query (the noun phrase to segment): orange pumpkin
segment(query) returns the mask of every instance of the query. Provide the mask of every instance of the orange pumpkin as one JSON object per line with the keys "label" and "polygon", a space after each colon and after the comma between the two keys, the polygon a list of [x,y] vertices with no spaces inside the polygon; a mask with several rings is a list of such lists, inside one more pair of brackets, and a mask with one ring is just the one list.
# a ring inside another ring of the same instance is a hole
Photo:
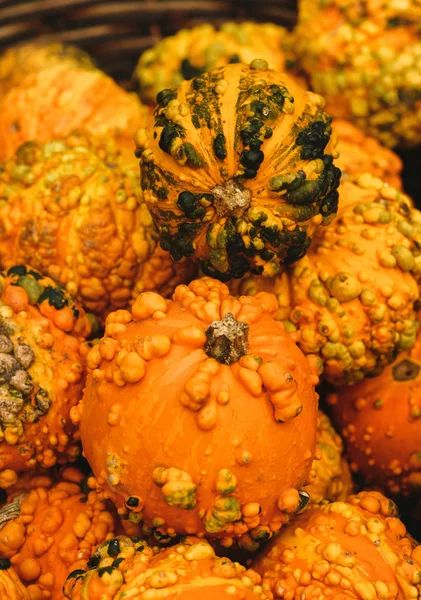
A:
{"label": "orange pumpkin", "polygon": [[141,281],[143,264],[156,248],[151,217],[143,201],[138,179],[138,167],[127,151],[117,150],[101,138],[90,141],[87,136],[73,135],[65,140],[40,144],[29,142],[20,147],[15,156],[4,164],[0,177],[0,262],[6,267],[23,262],[28,262],[60,283],[90,311],[104,319],[110,310],[125,307],[129,304],[135,282]]}
{"label": "orange pumpkin", "polygon": [[69,411],[80,399],[84,385],[83,359],[79,352],[81,342],[91,331],[91,323],[84,311],[61,289],[49,277],[44,277],[32,268],[20,265],[0,275],[0,457],[0,487],[8,487],[16,482],[18,472],[33,469],[38,465],[49,468],[58,461],[70,460],[80,453],[73,437],[76,430],[69,419]]}
{"label": "orange pumpkin", "polygon": [[79,470],[68,466],[62,472],[57,480],[47,474],[40,476],[35,474],[33,482],[27,481],[26,489],[22,490],[19,485],[8,496],[8,503],[0,512],[0,520],[3,526],[0,530],[0,557],[10,559],[13,566],[28,590],[30,600],[62,600],[62,585],[70,571],[83,565],[90,557],[94,548],[105,540],[113,537],[116,518],[104,501],[93,490],[87,494],[82,491],[84,476]]}
{"label": "orange pumpkin", "polygon": [[272,598],[289,600],[301,598],[312,600],[327,597],[337,600],[371,600],[391,598],[406,600],[419,598],[421,591],[421,546],[417,546],[407,533],[404,524],[399,520],[396,505],[378,492],[364,491],[355,496],[350,496],[346,502],[336,502],[312,507],[296,519],[293,525],[282,530],[251,565],[262,577],[262,588],[273,593]]}
{"label": "orange pumpkin", "polygon": [[335,431],[330,421],[328,416],[319,410],[317,424],[317,447],[315,459],[313,461],[311,474],[313,478],[312,482],[304,489],[310,496],[312,504],[319,504],[325,501],[345,500],[348,495],[352,492],[353,483],[349,467],[347,462],[343,455],[343,445],[341,437]]}
{"label": "orange pumpkin", "polygon": [[374,138],[367,135],[361,130],[348,121],[338,119],[334,119],[332,123],[333,134],[337,136],[337,151],[339,156],[335,158],[335,164],[342,170],[342,181],[344,180],[344,176],[368,173],[383,180],[399,190],[402,190],[402,185],[401,174],[403,167],[402,162],[398,155],[391,150],[383,146]]}
{"label": "orange pumpkin", "polygon": [[78,47],[70,45],[65,45],[60,42],[52,42],[50,43],[30,43],[14,46],[6,50],[0,57],[0,96],[4,95],[10,88],[18,86],[24,78],[26,76],[58,64],[67,64],[69,68],[78,67],[86,69],[94,69],[94,65],[89,55]]}
{"label": "orange pumpkin", "polygon": [[274,316],[277,307],[275,296],[262,293],[253,298],[234,299],[224,284],[208,277],[176,288],[172,302],[152,292],[141,293],[130,311],[118,311],[107,316],[105,336],[90,352],[87,360],[90,373],[82,403],[71,413],[75,422],[79,421],[84,453],[95,473],[97,486],[113,499],[122,515],[164,532],[203,534],[224,539],[225,546],[240,538],[241,545],[253,548],[266,539],[308,501],[308,494],[298,490],[306,483],[315,449],[317,402],[314,385],[318,381],[316,360],[311,366]]}
{"label": "orange pumpkin", "polygon": [[256,59],[249,66],[238,64],[224,66],[182,83],[178,89],[165,89],[157,96],[158,106],[145,127],[136,133],[137,152],[141,163],[144,197],[159,232],[162,249],[170,252],[174,260],[191,257],[197,260],[204,274],[225,281],[231,278],[239,278],[249,271],[256,274],[277,275],[283,262],[292,262],[305,254],[311,238],[318,226],[330,222],[336,213],[340,170],[333,166],[330,117],[323,111],[324,102],[321,97],[302,89],[286,75],[270,70],[264,60]]}
{"label": "orange pumpkin", "polygon": [[369,485],[381,486],[392,494],[407,494],[421,491],[421,334],[419,333],[414,347],[409,351],[403,353],[377,377],[369,378],[354,386],[340,389],[328,396],[328,401],[332,406],[334,420],[344,438],[352,469],[361,474]]}
{"label": "orange pumpkin", "polygon": [[149,110],[141,105],[136,95],[130,94],[121,88],[108,76],[96,69],[88,69],[67,64],[59,64],[30,73],[20,81],[19,85],[10,89],[0,100],[0,137],[2,141],[0,149],[0,160],[10,159],[24,142],[36,140],[40,144],[67,136],[75,129],[82,128],[92,135],[104,135],[117,138],[119,144],[134,150],[133,137],[138,127],[142,126]]}
{"label": "orange pumpkin", "polygon": [[78,570],[68,576],[64,589],[64,597],[73,600],[123,600],[123,598],[133,598],[140,600],[171,597],[184,600],[195,600],[199,596],[204,600],[269,600],[269,596],[260,585],[261,578],[256,572],[226,558],[217,558],[213,549],[205,540],[189,536],[181,543],[154,556],[152,550],[146,546],[144,541],[125,537],[119,537],[101,545],[90,561],[89,571]]}
{"label": "orange pumpkin", "polygon": [[421,79],[419,75],[421,48],[420,24],[421,20],[421,8],[419,0],[390,1],[368,0],[299,0],[298,24],[294,32],[295,43],[291,44],[301,66],[308,74],[313,89],[326,98],[328,112],[337,118],[351,120],[368,134],[375,137],[388,147],[401,146],[417,146],[421,141]]}
{"label": "orange pumpkin", "polygon": [[11,565],[10,559],[0,558],[0,597],[5,600],[31,600],[26,589],[20,581]]}

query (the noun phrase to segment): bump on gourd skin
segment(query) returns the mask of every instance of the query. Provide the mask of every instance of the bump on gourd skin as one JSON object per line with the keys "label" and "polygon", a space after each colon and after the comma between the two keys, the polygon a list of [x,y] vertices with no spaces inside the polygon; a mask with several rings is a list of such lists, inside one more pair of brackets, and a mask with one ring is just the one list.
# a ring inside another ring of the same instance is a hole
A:
{"label": "bump on gourd skin", "polygon": [[362,475],[367,484],[379,486],[394,495],[420,494],[421,486],[421,335],[419,332],[414,346],[410,351],[401,353],[394,363],[386,367],[382,373],[376,377],[367,379],[349,388],[341,388],[328,396],[328,401],[332,406],[332,416],[343,437],[352,469]]}
{"label": "bump on gourd skin", "polygon": [[92,328],[91,320],[66,292],[51,280],[30,267],[19,265],[0,275],[0,488],[7,488],[15,483],[19,472],[33,469],[38,465],[45,467],[53,466],[58,461],[71,461],[81,452],[75,441],[75,429],[69,418],[69,410],[80,401],[84,384],[84,360],[79,351],[81,343],[90,333]]}
{"label": "bump on gourd skin", "polygon": [[343,456],[343,443],[341,438],[336,432],[332,425],[328,416],[319,410],[318,414],[317,429],[317,446],[315,458],[313,461],[311,474],[313,481],[303,489],[310,495],[311,504],[319,504],[325,501],[345,500],[352,491],[353,485],[351,474],[347,461]]}
{"label": "bump on gourd skin", "polygon": [[335,164],[341,169],[342,175],[342,182],[349,174],[351,177],[360,174],[369,173],[378,178],[391,185],[402,192],[402,181],[401,176],[403,165],[401,160],[398,155],[391,150],[383,146],[374,138],[367,135],[350,122],[336,118],[332,122],[333,135],[337,136],[337,150],[338,156],[335,156]]}
{"label": "bump on gourd skin", "polygon": [[[152,292],[140,294],[130,311],[122,310],[110,314],[106,321],[105,336],[90,352],[87,358],[89,374],[83,400],[70,414],[74,422],[79,423],[84,453],[96,476],[91,485],[112,498],[123,518],[159,531],[159,535],[192,534],[218,538],[227,547],[235,542],[247,550],[254,550],[306,503],[309,497],[299,490],[307,481],[316,444],[317,397],[314,388],[320,374],[320,361],[307,361],[281,323],[274,320],[277,308],[276,296],[262,293],[253,298],[234,299],[224,283],[206,277],[177,287],[171,302]],[[234,364],[229,331],[224,342],[224,327],[229,328],[232,321],[248,335],[248,341],[236,349],[238,360]],[[218,344],[210,333],[219,331]]]}
{"label": "bump on gourd skin", "polygon": [[[122,536],[99,548],[98,552],[94,554],[90,570],[85,571],[81,570],[69,575],[64,588],[64,597],[70,600],[119,600],[125,598],[135,598],[141,600],[175,597],[187,600],[193,600],[199,597],[205,600],[267,600],[271,597],[261,588],[261,578],[256,572],[226,558],[217,557],[213,549],[207,541],[193,537],[186,537],[181,543],[154,556],[152,550],[139,538],[130,538]],[[109,549],[113,543],[114,550],[110,556]]]}
{"label": "bump on gourd skin", "polygon": [[421,6],[419,0],[409,0],[382,2],[378,0],[300,0],[298,24],[294,32],[295,42],[292,46],[302,67],[310,77],[312,89],[326,98],[327,111],[334,117],[351,120],[368,134],[378,139],[388,147],[418,145],[421,141],[421,40],[420,36]]}
{"label": "bump on gourd skin", "polygon": [[[83,492],[84,476],[77,468],[65,467],[57,477],[51,474],[33,475],[33,481],[29,478],[23,491],[19,485],[9,493],[6,506],[0,509],[0,518],[3,522],[0,531],[0,560],[9,559],[22,581],[26,585],[30,599],[62,600],[62,587],[69,572],[84,566],[98,544],[113,538],[117,519],[109,504],[94,491]],[[8,520],[1,519],[8,506],[13,505],[17,501],[20,510],[15,517]]]}
{"label": "bump on gourd skin", "polygon": [[33,73],[58,64],[66,64],[70,67],[80,67],[88,70],[96,68],[90,56],[84,51],[76,46],[64,44],[60,42],[53,42],[51,43],[28,43],[15,46],[8,49],[0,55],[0,96],[4,95],[9,89],[18,85],[26,75]]}
{"label": "bump on gourd skin", "polygon": [[317,227],[330,222],[336,213],[340,170],[333,166],[330,117],[323,111],[324,102],[321,97],[303,90],[285,75],[268,69],[265,61],[257,59],[249,66],[233,64],[213,70],[184,83],[177,89],[165,89],[158,94],[158,106],[146,127],[136,133],[137,152],[141,165],[141,182],[145,199],[159,233],[161,247],[170,252],[175,261],[187,256],[197,261],[205,274],[225,281],[231,278],[240,278],[250,270],[254,274],[277,275],[283,262],[290,263],[303,256]]}
{"label": "bump on gourd skin", "polygon": [[64,140],[40,144],[28,142],[20,147],[15,156],[4,164],[0,179],[0,261],[5,266],[27,261],[62,284],[91,312],[97,315],[103,320],[110,310],[126,307],[130,302],[134,285],[142,277],[142,265],[151,255],[156,245],[151,217],[142,198],[136,162],[127,150],[117,150],[113,144],[102,144],[102,138],[90,140],[84,135],[73,134]]}
{"label": "bump on gourd skin", "polygon": [[137,128],[142,127],[150,110],[141,104],[135,93],[131,94],[121,88],[109,77],[97,69],[87,69],[66,64],[58,64],[37,72],[30,73],[21,80],[18,86],[10,89],[0,100],[0,137],[2,141],[0,149],[0,160],[10,159],[24,142],[35,140],[40,144],[65,137],[77,129],[84,129],[90,135],[114,137],[120,146],[134,150],[133,136]]}
{"label": "bump on gourd skin", "polygon": [[420,268],[421,216],[408,197],[370,175],[362,175],[341,185],[338,217],[331,225],[318,231],[308,255],[291,268],[289,274],[289,289],[291,309],[286,325],[288,329],[296,327],[300,334],[299,345],[303,352],[319,355],[323,361],[325,378],[336,385],[356,383],[368,375],[375,376],[383,367],[393,361],[398,353],[412,347],[415,343],[418,322],[414,304],[419,297]]}
{"label": "bump on gourd skin", "polygon": [[[223,23],[218,31],[212,24],[205,24],[189,29],[181,29],[176,35],[164,38],[153,47],[148,49],[141,55],[133,75],[133,79],[143,100],[152,105],[156,104],[156,96],[161,90],[178,87],[184,80],[190,80],[203,73],[228,64],[239,63],[247,64],[256,58],[264,59],[274,70],[282,72],[287,70],[289,63],[288,57],[283,50],[283,45],[288,46],[289,32],[284,28],[272,23],[254,23],[250,22],[236,23]],[[292,52],[288,48],[287,55]]]}
{"label": "bump on gourd skin", "polygon": [[399,519],[396,505],[380,493],[373,491],[364,491],[348,498],[346,502],[336,502],[313,507],[297,517],[291,527],[283,529],[265,549],[252,565],[262,576],[262,586],[264,590],[273,594],[270,598],[290,600],[297,598],[313,599],[327,597],[337,600],[353,599],[360,600],[385,600],[395,598],[402,600],[417,600],[421,591],[421,549],[407,533],[404,525]]}
{"label": "bump on gourd skin", "polygon": [[0,598],[7,600],[31,600],[26,589],[19,579],[16,573],[12,567],[9,559],[4,559],[0,558]]}

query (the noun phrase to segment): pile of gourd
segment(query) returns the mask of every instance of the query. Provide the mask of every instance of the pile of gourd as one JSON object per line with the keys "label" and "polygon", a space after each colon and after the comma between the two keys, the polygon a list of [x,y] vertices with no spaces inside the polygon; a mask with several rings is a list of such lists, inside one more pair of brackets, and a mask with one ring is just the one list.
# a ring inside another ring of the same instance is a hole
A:
{"label": "pile of gourd", "polygon": [[[163,40],[140,56],[133,78],[137,92],[127,92],[97,68],[82,50],[57,44],[29,45],[9,49],[0,59],[0,486],[0,600],[196,600],[348,600],[415,600],[421,597],[421,549],[399,517],[396,503],[406,503],[410,530],[419,513],[421,482],[421,213],[402,189],[400,160],[391,148],[421,145],[421,0],[300,0],[298,25],[291,34],[276,24],[228,23],[217,29],[207,24]],[[318,406],[319,396],[338,431]]]}

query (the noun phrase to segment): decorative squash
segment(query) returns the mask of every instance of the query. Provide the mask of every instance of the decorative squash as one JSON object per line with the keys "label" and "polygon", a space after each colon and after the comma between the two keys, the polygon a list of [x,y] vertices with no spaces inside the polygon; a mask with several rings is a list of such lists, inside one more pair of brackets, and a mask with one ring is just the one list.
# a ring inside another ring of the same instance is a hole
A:
{"label": "decorative squash", "polygon": [[215,68],[235,63],[248,63],[257,58],[264,59],[275,71],[284,72],[288,64],[288,60],[281,47],[288,39],[289,34],[286,29],[272,23],[257,23],[249,22],[237,23],[229,22],[222,24],[218,31],[212,24],[205,24],[189,29],[181,29],[173,36],[167,37],[160,41],[153,47],[146,50],[141,56],[134,72],[133,78],[138,87],[141,99],[153,105],[156,103],[156,96],[162,90],[179,86],[185,80],[189,80]]}
{"label": "decorative squash", "polygon": [[7,600],[31,600],[26,589],[21,582],[12,567],[9,559],[2,558],[4,559],[0,559],[0,598]]}
{"label": "decorative squash", "polygon": [[374,138],[366,135],[349,121],[335,119],[332,123],[332,127],[333,133],[338,137],[337,148],[339,156],[335,158],[335,164],[342,170],[342,181],[344,180],[344,176],[349,175],[353,176],[361,174],[368,173],[385,181],[400,191],[402,190],[402,185],[401,174],[403,166],[401,159],[391,150],[383,146]]}
{"label": "decorative squash", "polygon": [[352,492],[353,483],[349,467],[347,462],[343,456],[343,445],[341,437],[335,431],[327,415],[319,410],[318,414],[317,429],[317,449],[315,458],[312,465],[312,475],[314,479],[310,485],[306,486],[305,490],[310,496],[312,504],[319,504],[325,501],[345,500],[348,495]]}
{"label": "decorative squash", "polygon": [[32,469],[37,465],[48,467],[53,466],[57,460],[70,460],[80,453],[72,438],[74,429],[69,419],[69,411],[80,399],[84,385],[84,371],[79,349],[81,341],[91,332],[91,323],[84,311],[61,289],[49,277],[44,277],[32,268],[21,265],[12,268],[0,276],[0,487],[8,487],[16,482],[17,473]]}
{"label": "decorative squash", "polygon": [[0,520],[4,524],[0,530],[0,557],[9,558],[21,579],[27,587],[30,599],[62,600],[62,587],[69,572],[84,565],[97,545],[114,536],[116,518],[104,501],[93,490],[86,494],[82,490],[84,475],[75,468],[66,467],[57,482],[47,476],[35,476],[38,487],[29,486],[24,494],[18,490],[9,495],[7,504],[0,512]]}
{"label": "decorative squash", "polygon": [[199,597],[205,600],[269,600],[270,596],[263,590],[260,584],[261,578],[256,572],[226,558],[218,558],[213,549],[205,540],[193,537],[189,537],[179,544],[154,556],[152,550],[146,546],[144,540],[132,539],[122,536],[102,544],[89,562],[90,569],[86,572],[79,570],[70,574],[64,587],[64,597],[73,600],[123,600],[123,598],[134,598],[138,600],[173,597],[185,600],[194,600]]}
{"label": "decorative squash", "polygon": [[331,153],[325,154],[331,134],[330,118],[323,111],[324,102],[321,97],[303,90],[285,75],[269,70],[264,60],[254,60],[250,66],[230,65],[211,71],[182,84],[178,89],[164,90],[158,95],[158,107],[150,118],[148,127],[137,132],[136,137],[142,172],[141,182],[145,199],[160,234],[161,246],[177,261],[186,256],[197,259],[204,274],[223,280],[242,277],[247,272],[272,276],[278,274],[282,262],[292,262],[304,255],[316,228],[331,221],[336,213],[340,171],[333,165]]}
{"label": "decorative squash", "polygon": [[117,138],[119,144],[134,151],[133,137],[137,128],[143,126],[149,110],[141,105],[135,94],[130,94],[121,88],[109,77],[97,69],[88,69],[67,64],[58,64],[25,76],[18,86],[11,89],[0,99],[0,137],[2,141],[0,148],[0,160],[10,159],[24,142],[36,140],[40,144],[65,137],[76,129],[82,128],[92,135],[104,135]]}
{"label": "decorative squash", "polygon": [[155,244],[151,217],[143,201],[133,160],[126,160],[126,153],[116,155],[97,152],[98,142],[94,141],[92,146],[84,136],[71,135],[67,140],[50,142],[43,145],[29,142],[21,146],[14,157],[4,164],[0,178],[0,262],[6,267],[21,262],[27,262],[58,281],[90,311],[104,319],[109,310],[127,306],[131,298],[133,286],[140,276],[142,265],[154,251]]}
{"label": "decorative squash", "polygon": [[89,374],[83,400],[72,412],[73,421],[79,422],[84,453],[96,476],[96,485],[116,503],[122,516],[160,530],[163,535],[172,532],[221,538],[227,547],[236,539],[244,547],[255,549],[308,501],[308,494],[299,490],[306,482],[315,450],[317,399],[313,386],[318,382],[318,360],[308,362],[280,323],[274,320],[277,304],[274,295],[262,293],[253,298],[234,299],[224,284],[208,277],[176,288],[172,301],[166,301],[156,293],[148,292],[140,295],[130,311],[118,311],[107,316],[104,338],[90,352],[87,359]]}
{"label": "decorative squash", "polygon": [[313,507],[299,516],[291,527],[283,529],[265,549],[252,565],[262,576],[262,588],[273,593],[272,598],[303,598],[311,600],[326,597],[339,600],[371,600],[393,598],[401,600],[418,598],[421,592],[421,546],[417,546],[407,533],[404,524],[399,520],[396,505],[378,492],[364,491],[355,496],[350,496],[347,502],[336,502]]}
{"label": "decorative squash", "polygon": [[403,353],[377,377],[366,379],[362,382],[349,388],[340,389],[328,396],[328,401],[332,406],[334,419],[345,440],[347,452],[353,469],[362,474],[367,484],[384,487],[389,493],[406,495],[412,492],[419,493],[421,489],[421,332],[419,332],[415,346],[408,352]]}
{"label": "decorative squash", "polygon": [[420,36],[421,8],[419,0],[405,0],[401,2],[380,2],[376,0],[328,0],[299,0],[299,21],[294,34],[295,42],[292,46],[297,54],[300,64],[309,75],[313,89],[326,98],[328,112],[337,118],[351,120],[368,134],[374,136],[387,146],[417,146],[421,141],[421,80],[420,73],[421,41]]}
{"label": "decorative squash", "polygon": [[54,42],[50,43],[31,43],[14,46],[5,51],[0,57],[0,96],[3,96],[10,88],[15,87],[20,84],[24,77],[28,75],[58,64],[68,64],[70,68],[77,67],[88,69],[94,69],[95,67],[90,56],[86,52],[75,46],[62,44],[61,42]]}
{"label": "decorative squash", "polygon": [[375,375],[399,353],[412,347],[415,342],[418,323],[413,303],[419,298],[421,227],[421,214],[413,207],[410,199],[379,180],[368,175],[359,177],[353,182],[347,181],[342,184],[339,215],[333,224],[319,232],[308,255],[290,270],[289,291],[291,302],[291,311],[286,325],[289,330],[295,326],[300,333],[299,345],[305,354],[317,354],[323,359],[325,377],[334,384],[355,383],[368,374]]}

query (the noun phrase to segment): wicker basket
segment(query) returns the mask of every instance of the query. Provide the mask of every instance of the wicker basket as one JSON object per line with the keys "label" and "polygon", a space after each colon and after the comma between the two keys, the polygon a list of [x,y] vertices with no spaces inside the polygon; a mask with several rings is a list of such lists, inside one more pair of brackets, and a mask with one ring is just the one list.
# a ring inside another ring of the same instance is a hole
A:
{"label": "wicker basket", "polygon": [[[11,0],[0,0],[0,51],[13,44],[34,39],[58,40],[79,45],[93,56],[99,67],[112,76],[124,87],[129,88],[131,75],[140,53],[165,35],[174,34],[179,28],[193,26],[206,21],[216,24],[229,20],[273,21],[290,29],[294,26],[297,11],[296,0],[221,0]],[[405,163],[404,181],[407,191],[421,204],[421,178],[417,175],[421,170],[421,152],[413,150],[402,155]]]}

